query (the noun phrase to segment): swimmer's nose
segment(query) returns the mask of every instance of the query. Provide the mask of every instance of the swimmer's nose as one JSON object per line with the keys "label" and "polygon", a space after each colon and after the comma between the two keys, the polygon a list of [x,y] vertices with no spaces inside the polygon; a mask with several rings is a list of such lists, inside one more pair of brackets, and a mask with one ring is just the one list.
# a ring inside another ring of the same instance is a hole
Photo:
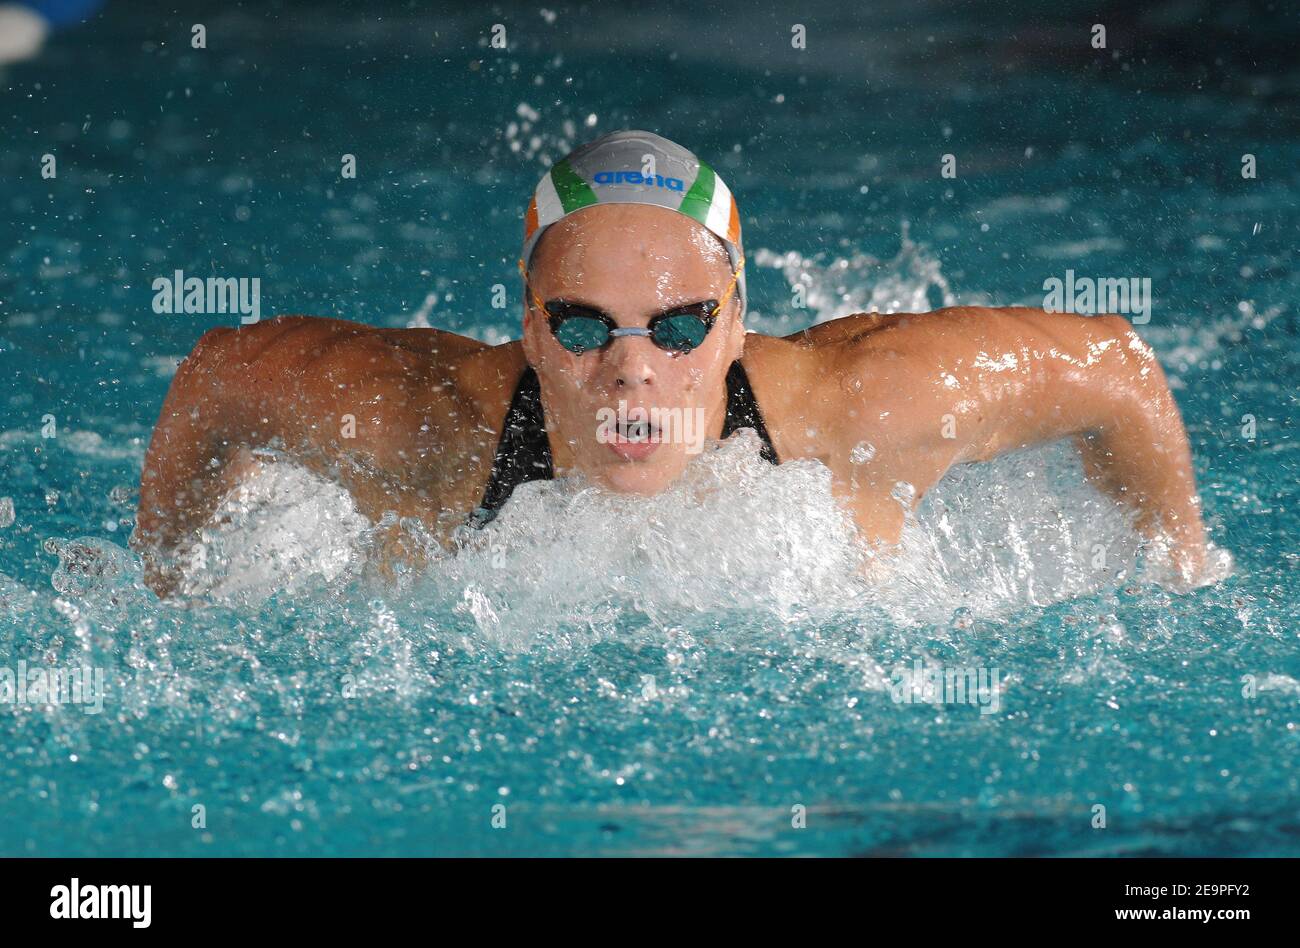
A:
{"label": "swimmer's nose", "polygon": [[652,385],[655,373],[647,366],[641,365],[634,365],[620,369],[616,377],[616,383],[618,387],[625,387],[643,385]]}
{"label": "swimmer's nose", "polygon": [[646,348],[652,345],[647,339],[629,337],[613,340],[609,356],[614,373],[615,385],[620,388],[654,384],[655,372],[646,356]]}

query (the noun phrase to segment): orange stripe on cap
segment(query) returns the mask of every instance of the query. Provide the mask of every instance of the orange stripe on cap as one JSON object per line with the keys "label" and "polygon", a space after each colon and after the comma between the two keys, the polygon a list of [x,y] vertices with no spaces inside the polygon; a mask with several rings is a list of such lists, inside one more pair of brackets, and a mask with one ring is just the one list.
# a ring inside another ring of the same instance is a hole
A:
{"label": "orange stripe on cap", "polygon": [[525,231],[524,240],[526,242],[538,226],[538,214],[535,194],[528,206],[525,217]]}
{"label": "orange stripe on cap", "polygon": [[734,244],[738,244],[740,235],[740,223],[737,204],[733,195],[730,202],[730,209],[729,220],[727,230],[727,239]]}

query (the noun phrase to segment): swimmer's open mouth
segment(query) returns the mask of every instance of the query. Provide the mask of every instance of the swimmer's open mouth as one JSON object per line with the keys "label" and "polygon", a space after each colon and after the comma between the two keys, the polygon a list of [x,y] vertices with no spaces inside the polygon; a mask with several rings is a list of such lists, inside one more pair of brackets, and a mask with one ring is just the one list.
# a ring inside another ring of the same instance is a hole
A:
{"label": "swimmer's open mouth", "polygon": [[648,420],[621,420],[614,430],[612,438],[608,440],[607,447],[624,461],[638,461],[646,459],[659,448],[661,441],[661,431],[659,427]]}
{"label": "swimmer's open mouth", "polygon": [[659,443],[661,435],[660,427],[647,420],[641,421],[627,421],[618,425],[615,432],[616,441],[623,443]]}

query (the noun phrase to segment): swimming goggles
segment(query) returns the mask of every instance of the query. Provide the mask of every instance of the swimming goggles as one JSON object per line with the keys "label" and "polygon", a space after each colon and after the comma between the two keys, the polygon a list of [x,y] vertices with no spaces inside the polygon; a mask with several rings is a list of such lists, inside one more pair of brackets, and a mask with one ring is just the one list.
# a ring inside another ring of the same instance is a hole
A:
{"label": "swimming goggles", "polygon": [[685,354],[701,345],[714,324],[718,313],[734,291],[744,260],[743,255],[721,300],[711,299],[676,307],[653,316],[644,327],[620,327],[607,313],[588,306],[556,299],[546,304],[532,290],[523,261],[519,260],[519,268],[524,277],[526,290],[539,310],[546,315],[551,330],[558,342],[569,352],[580,354],[606,346],[615,338],[622,336],[642,336],[650,338],[655,345],[667,351]]}

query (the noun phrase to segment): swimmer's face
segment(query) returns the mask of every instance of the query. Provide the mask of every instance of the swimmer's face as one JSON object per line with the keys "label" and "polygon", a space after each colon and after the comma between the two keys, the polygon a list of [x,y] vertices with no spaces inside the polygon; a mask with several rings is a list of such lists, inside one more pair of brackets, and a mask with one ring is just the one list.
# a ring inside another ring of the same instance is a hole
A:
{"label": "swimmer's face", "polygon": [[[662,490],[678,477],[706,438],[719,436],[725,409],[725,378],[730,363],[741,356],[745,336],[734,289],[701,345],[687,353],[670,353],[643,336],[615,337],[603,348],[575,354],[562,347],[531,297],[525,303],[523,346],[529,362],[537,370],[557,468],[574,467],[594,482],[613,490],[650,494]],[[554,224],[543,235],[533,255],[529,278],[533,292],[544,302],[562,300],[601,310],[622,327],[646,327],[652,316],[681,305],[721,299],[731,281],[732,268],[724,246],[700,224],[674,211],[647,205],[612,204],[588,207]]]}

